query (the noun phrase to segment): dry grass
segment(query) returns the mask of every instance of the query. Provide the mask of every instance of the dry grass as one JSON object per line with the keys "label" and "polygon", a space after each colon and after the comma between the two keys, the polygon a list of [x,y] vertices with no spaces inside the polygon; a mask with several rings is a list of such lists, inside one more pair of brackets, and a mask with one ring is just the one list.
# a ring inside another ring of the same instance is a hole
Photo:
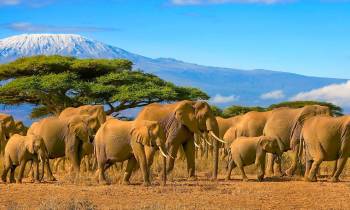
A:
{"label": "dry grass", "polygon": [[[301,177],[289,178],[268,178],[265,182],[255,182],[255,170],[253,166],[247,167],[246,171],[251,179],[249,182],[241,182],[237,168],[233,172],[233,181],[224,181],[225,173],[224,161],[221,161],[219,181],[211,181],[212,159],[201,158],[196,161],[198,180],[194,181],[187,181],[186,164],[184,160],[177,160],[173,173],[169,175],[167,186],[161,186],[159,174],[162,168],[161,161],[156,160],[152,168],[153,172],[152,177],[153,185],[147,188],[142,186],[141,172],[134,171],[130,186],[119,185],[122,176],[122,172],[119,167],[110,168],[107,175],[112,185],[102,186],[95,181],[95,172],[82,172],[79,180],[75,180],[67,171],[59,171],[54,175],[58,178],[58,182],[45,182],[38,184],[29,183],[29,179],[25,179],[23,184],[6,184],[0,183],[0,209],[48,209],[52,210],[65,209],[141,209],[145,210],[160,209],[238,209],[269,209],[273,208],[282,209],[349,209],[350,205],[348,201],[350,194],[350,179],[348,179],[348,170],[344,170],[342,183],[329,183],[324,179],[316,183],[308,183],[301,181]],[[321,171],[322,175],[330,173],[333,163],[323,163]],[[285,155],[283,167],[288,168],[289,158]],[[68,163],[65,168],[69,168]]]}

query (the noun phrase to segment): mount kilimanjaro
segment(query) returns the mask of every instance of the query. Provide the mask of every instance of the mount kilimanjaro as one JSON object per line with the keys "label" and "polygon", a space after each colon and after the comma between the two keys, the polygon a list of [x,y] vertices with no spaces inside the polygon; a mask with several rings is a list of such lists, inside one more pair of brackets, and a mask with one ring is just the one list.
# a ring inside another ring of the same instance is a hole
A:
{"label": "mount kilimanjaro", "polygon": [[134,68],[141,69],[148,73],[152,73],[164,79],[172,82],[178,85],[197,87],[205,91],[213,98],[211,102],[223,107],[231,104],[252,105],[260,105],[262,106],[288,99],[299,93],[333,84],[345,83],[346,79],[340,79],[313,77],[306,76],[290,73],[265,70],[245,70],[205,66],[185,62],[170,58],[158,58],[154,59],[132,53],[117,47],[105,44],[79,35],[69,34],[23,34],[2,39],[0,39],[0,63],[6,63],[14,60],[20,57],[39,55],[59,55],[72,56],[80,58],[122,58],[130,60],[134,63]]}

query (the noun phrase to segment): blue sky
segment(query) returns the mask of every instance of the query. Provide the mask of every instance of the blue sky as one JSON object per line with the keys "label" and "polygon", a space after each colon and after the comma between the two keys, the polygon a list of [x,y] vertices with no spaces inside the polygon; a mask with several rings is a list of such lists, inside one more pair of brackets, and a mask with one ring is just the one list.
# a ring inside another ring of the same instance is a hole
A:
{"label": "blue sky", "polygon": [[246,69],[266,69],[292,72],[307,75],[346,78],[350,78],[350,1],[344,0],[311,0],[307,1],[297,0],[98,0],[0,0],[0,38],[23,33],[76,33],[143,55],[151,57],[170,57],[190,62],[201,64]]}

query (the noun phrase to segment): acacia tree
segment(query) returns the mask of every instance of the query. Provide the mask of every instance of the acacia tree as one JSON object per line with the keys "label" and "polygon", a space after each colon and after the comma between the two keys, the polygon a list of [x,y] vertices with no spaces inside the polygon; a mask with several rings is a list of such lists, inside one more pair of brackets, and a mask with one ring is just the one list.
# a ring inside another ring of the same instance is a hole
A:
{"label": "acacia tree", "polygon": [[154,75],[145,73],[139,70],[132,70],[132,62],[122,59],[81,59],[54,55],[56,56],[37,56],[17,59],[16,61],[6,64],[0,65],[0,77],[4,85],[0,87],[0,103],[8,105],[17,105],[27,103],[37,105],[32,111],[31,117],[35,118],[51,114],[57,115],[67,107],[84,105],[85,104],[99,104],[108,105],[109,109],[108,114],[117,113],[126,109],[144,106],[154,102],[167,102],[187,99],[194,100],[201,99],[205,100],[209,98],[207,94],[196,88],[184,87],[177,86],[169,82],[165,81]]}

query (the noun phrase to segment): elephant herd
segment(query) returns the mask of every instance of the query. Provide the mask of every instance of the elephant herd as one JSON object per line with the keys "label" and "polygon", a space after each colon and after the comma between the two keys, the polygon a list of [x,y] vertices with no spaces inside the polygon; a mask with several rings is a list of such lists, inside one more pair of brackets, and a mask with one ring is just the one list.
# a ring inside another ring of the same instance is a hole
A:
{"label": "elephant herd", "polygon": [[[265,112],[252,112],[226,119],[215,116],[208,103],[201,101],[191,101],[185,100],[170,104],[151,104],[144,107],[133,121],[122,121],[110,116],[106,116],[103,105],[87,105],[75,108],[67,108],[61,112],[59,116],[45,118],[32,124],[28,130],[19,122],[15,122],[10,115],[0,115],[0,133],[1,151],[4,161],[4,169],[2,175],[3,182],[7,182],[7,175],[10,170],[10,182],[21,182],[27,162],[30,162],[30,173],[34,181],[40,182],[44,176],[44,168],[46,168],[46,178],[52,181],[56,180],[52,172],[49,160],[55,158],[58,162],[67,158],[72,164],[71,173],[78,177],[82,160],[90,161],[96,169],[96,178],[100,184],[107,184],[105,171],[118,162],[128,161],[122,179],[123,184],[129,184],[132,172],[136,167],[140,168],[145,186],[150,185],[150,170],[155,154],[159,151],[163,161],[162,180],[165,185],[167,174],[173,170],[178,151],[182,150],[187,164],[188,180],[196,180],[196,155],[204,146],[211,150],[213,162],[212,179],[217,179],[218,173],[219,151],[223,160],[227,161],[227,179],[230,179],[231,172],[234,167],[238,168],[242,175],[243,180],[248,180],[244,170],[244,166],[255,164],[257,168],[257,180],[262,181],[265,175],[293,175],[301,158],[305,157],[305,181],[316,181],[316,173],[322,161],[336,160],[336,165],[330,181],[339,181],[339,176],[343,169],[350,152],[350,117],[332,117],[328,107],[316,105],[308,105],[302,108],[279,108]],[[281,155],[288,150],[292,151],[292,165],[286,172],[282,172],[281,165]],[[17,181],[14,177],[16,166],[20,166]],[[42,172],[38,171],[42,162]]]}

